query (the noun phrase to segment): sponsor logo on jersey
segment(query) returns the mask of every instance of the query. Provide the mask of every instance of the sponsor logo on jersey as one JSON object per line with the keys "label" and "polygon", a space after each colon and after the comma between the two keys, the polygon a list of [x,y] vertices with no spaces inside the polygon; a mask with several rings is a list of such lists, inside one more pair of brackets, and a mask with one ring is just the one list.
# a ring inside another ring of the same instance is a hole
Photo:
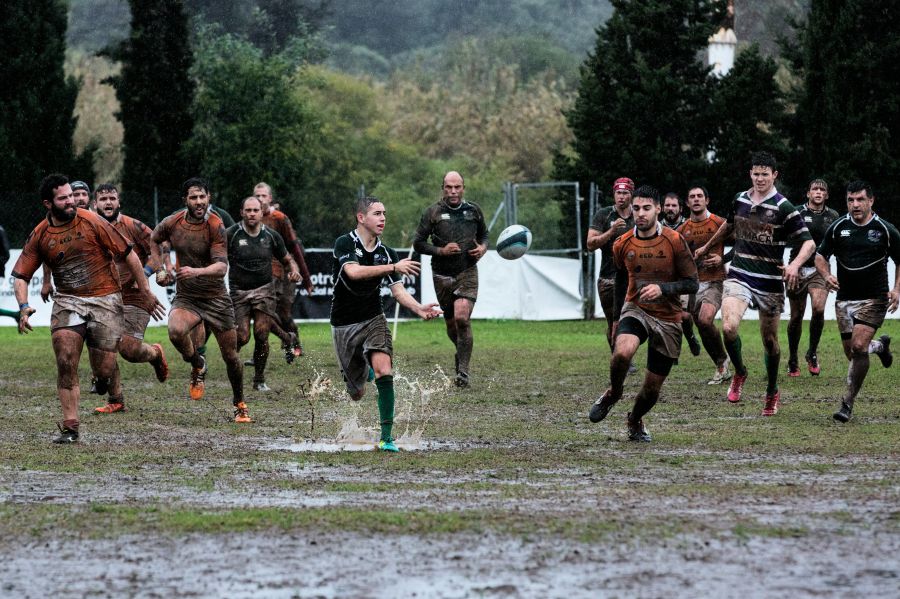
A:
{"label": "sponsor logo on jersey", "polygon": [[881,231],[875,230],[874,229],[867,232],[867,236],[869,241],[875,243],[881,239],[882,233]]}
{"label": "sponsor logo on jersey", "polygon": [[363,252],[362,249],[358,248],[355,248],[355,253],[358,257],[362,257],[363,256]]}
{"label": "sponsor logo on jersey", "polygon": [[441,213],[441,219],[444,220],[450,220],[451,217],[449,213]]}
{"label": "sponsor logo on jersey", "polygon": [[238,241],[238,245],[240,246],[244,246],[248,245],[248,241],[245,239],[239,239]]}
{"label": "sponsor logo on jersey", "polygon": [[851,233],[850,230],[844,229],[845,230],[841,230],[840,235],[842,237],[849,237]]}
{"label": "sponsor logo on jersey", "polygon": [[804,221],[808,222],[812,222],[813,220],[814,219],[810,216],[805,216],[804,219]]}

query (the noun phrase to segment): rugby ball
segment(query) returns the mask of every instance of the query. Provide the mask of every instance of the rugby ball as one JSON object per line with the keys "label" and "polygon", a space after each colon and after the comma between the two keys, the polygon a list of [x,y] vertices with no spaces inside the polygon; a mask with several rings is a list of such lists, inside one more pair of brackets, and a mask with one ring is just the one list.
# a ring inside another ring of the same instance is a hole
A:
{"label": "rugby ball", "polygon": [[509,260],[517,259],[524,255],[530,247],[532,242],[532,233],[528,228],[522,225],[516,224],[508,227],[501,232],[498,238],[496,249],[499,255],[503,258]]}

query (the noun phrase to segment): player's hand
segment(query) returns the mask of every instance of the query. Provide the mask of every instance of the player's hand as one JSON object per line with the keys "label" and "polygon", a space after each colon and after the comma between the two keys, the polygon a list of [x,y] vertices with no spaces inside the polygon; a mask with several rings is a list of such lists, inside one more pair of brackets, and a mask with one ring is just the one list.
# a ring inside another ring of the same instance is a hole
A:
{"label": "player's hand", "polygon": [[695,250],[694,255],[694,260],[698,260],[704,256],[708,253],[709,249],[707,245],[703,245]]}
{"label": "player's hand", "polygon": [[439,309],[439,304],[435,303],[430,303],[432,304],[422,305],[421,307],[417,312],[420,317],[425,320],[430,320],[440,316],[444,313]]}
{"label": "player's hand", "polygon": [[418,275],[420,271],[420,263],[411,259],[407,258],[401,260],[394,265],[394,272],[404,275]]}
{"label": "player's hand", "polygon": [[714,254],[704,259],[701,263],[701,267],[709,270],[717,268],[723,263],[723,257],[719,255]]}
{"label": "player's hand", "polygon": [[309,295],[312,295],[314,291],[314,288],[311,280],[307,279],[305,279],[303,284],[305,289]]}
{"label": "player's hand", "polygon": [[892,313],[898,310],[898,306],[900,303],[900,291],[894,289],[888,292],[888,299],[889,303],[888,307],[888,311]]}
{"label": "player's hand", "polygon": [[787,283],[788,289],[793,290],[797,288],[800,279],[799,274],[799,266],[788,264],[790,265],[778,267],[783,271],[783,280]]}
{"label": "player's hand", "polygon": [[486,245],[482,245],[476,244],[474,248],[468,251],[468,254],[473,257],[476,261],[481,259],[484,255],[486,253],[487,247]]}
{"label": "player's hand", "polygon": [[197,277],[201,275],[200,270],[196,268],[187,266],[182,266],[177,269],[176,274],[176,280],[183,280]]}
{"label": "player's hand", "polygon": [[147,310],[155,321],[160,321],[165,315],[165,308],[156,296],[152,292],[148,292],[146,298],[145,298]]}
{"label": "player's hand", "polygon": [[33,330],[29,322],[29,316],[36,312],[35,308],[27,307],[20,311],[20,316],[18,324],[18,330],[19,334],[27,334],[28,332]]}
{"label": "player's hand", "polygon": [[826,285],[829,291],[835,291],[839,290],[839,284],[837,278],[832,274],[828,274],[825,278]]}
{"label": "player's hand", "polygon": [[156,273],[156,280],[157,284],[163,287],[170,285],[175,281],[170,272],[170,271],[164,268],[160,270]]}
{"label": "player's hand", "polygon": [[623,230],[628,228],[628,226],[626,220],[620,217],[612,224],[613,228],[617,230]]}
{"label": "player's hand", "polygon": [[648,284],[641,289],[640,294],[640,300],[645,301],[651,301],[656,299],[662,296],[662,292],[660,287],[656,284]]}
{"label": "player's hand", "polygon": [[439,255],[446,256],[458,254],[462,253],[462,249],[456,242],[451,242],[444,246],[440,250]]}
{"label": "player's hand", "polygon": [[299,273],[297,272],[289,272],[287,276],[288,280],[295,283],[300,281],[301,278]]}
{"label": "player's hand", "polygon": [[40,295],[44,303],[47,303],[52,296],[53,296],[54,290],[52,285],[49,281],[45,281],[42,285],[40,292]]}

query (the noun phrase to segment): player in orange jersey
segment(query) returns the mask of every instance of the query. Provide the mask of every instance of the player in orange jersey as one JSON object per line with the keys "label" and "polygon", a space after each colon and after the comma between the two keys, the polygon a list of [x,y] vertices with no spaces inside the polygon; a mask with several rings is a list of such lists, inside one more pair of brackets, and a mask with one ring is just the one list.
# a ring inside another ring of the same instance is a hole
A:
{"label": "player in orange jersey", "polygon": [[610,387],[591,407],[589,417],[593,423],[604,419],[612,407],[622,396],[625,377],[634,354],[642,343],[648,342],[647,371],[644,382],[626,419],[629,440],[648,442],[652,439],[641,419],[656,403],[662,385],[680,354],[682,336],[680,295],[695,293],[698,289],[698,275],[692,254],[682,236],[659,223],[660,205],[659,194],[655,188],[645,185],[635,190],[632,200],[632,211],[636,226],[618,238],[612,249],[617,271],[616,278],[617,303],[621,303],[624,296],[610,367]]}

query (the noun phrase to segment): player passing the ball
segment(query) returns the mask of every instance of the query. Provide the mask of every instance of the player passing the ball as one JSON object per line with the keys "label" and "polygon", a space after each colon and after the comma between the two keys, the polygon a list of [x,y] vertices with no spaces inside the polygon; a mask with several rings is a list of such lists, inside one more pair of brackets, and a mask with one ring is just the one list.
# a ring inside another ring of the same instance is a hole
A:
{"label": "player passing the ball", "polygon": [[394,250],[382,244],[380,237],[386,224],[386,211],[382,202],[373,197],[364,197],[357,200],[355,207],[356,229],[336,239],[334,246],[334,276],[335,284],[330,318],[334,346],[347,390],[353,400],[359,400],[363,397],[370,367],[374,371],[381,430],[379,449],[391,452],[398,451],[392,436],[395,397],[392,370],[392,339],[383,310],[380,291],[386,281],[397,303],[426,320],[438,317],[441,313],[436,304],[422,305],[405,290],[402,275],[417,275],[420,271],[420,263],[409,259],[400,259]]}
{"label": "player passing the ball", "polygon": [[634,406],[626,418],[629,440],[647,442],[652,439],[641,419],[652,409],[658,399],[661,387],[680,353],[682,337],[680,295],[696,293],[698,289],[698,272],[692,255],[682,235],[658,222],[661,209],[658,191],[650,186],[641,186],[633,193],[632,206],[635,227],[618,238],[612,247],[616,270],[616,302],[622,306],[610,365],[610,387],[590,408],[589,419],[594,423],[602,421],[622,396],[624,383],[632,359],[641,343],[648,342],[647,370],[644,382],[635,399]]}

